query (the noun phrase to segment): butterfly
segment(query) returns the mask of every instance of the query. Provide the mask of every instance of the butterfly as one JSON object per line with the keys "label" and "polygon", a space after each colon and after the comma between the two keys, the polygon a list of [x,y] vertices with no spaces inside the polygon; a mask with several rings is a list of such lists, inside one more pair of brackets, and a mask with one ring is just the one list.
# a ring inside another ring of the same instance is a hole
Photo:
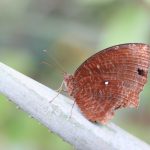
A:
{"label": "butterfly", "polygon": [[150,46],[146,44],[138,43],[129,43],[127,44],[123,44],[110,47],[98,52],[89,58],[79,66],[73,75],[67,74],[64,75],[64,80],[67,91],[75,100],[76,103],[79,107],[81,111],[87,119],[93,122],[98,122],[102,124],[106,124],[114,115],[115,110],[122,108],[131,107],[138,107],[139,103],[139,93],[142,91],[145,84],[147,82],[148,70],[150,66]]}

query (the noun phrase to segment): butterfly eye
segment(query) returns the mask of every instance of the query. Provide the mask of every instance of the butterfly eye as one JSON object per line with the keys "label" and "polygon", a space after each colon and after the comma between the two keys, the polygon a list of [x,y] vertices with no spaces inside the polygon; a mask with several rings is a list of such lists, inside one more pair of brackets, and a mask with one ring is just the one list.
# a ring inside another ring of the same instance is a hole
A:
{"label": "butterfly eye", "polygon": [[145,74],[144,70],[139,68],[137,70],[139,75],[144,76]]}

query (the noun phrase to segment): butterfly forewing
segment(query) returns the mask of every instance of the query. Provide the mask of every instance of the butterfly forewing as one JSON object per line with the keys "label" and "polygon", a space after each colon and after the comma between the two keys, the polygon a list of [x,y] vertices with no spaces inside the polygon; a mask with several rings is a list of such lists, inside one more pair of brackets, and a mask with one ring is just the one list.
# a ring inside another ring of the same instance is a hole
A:
{"label": "butterfly forewing", "polygon": [[99,52],[92,56],[83,63],[75,72],[73,76],[72,83],[72,87],[73,87],[71,92],[73,97],[83,113],[88,119],[92,121],[96,121],[100,122],[104,124],[110,119],[111,119],[114,114],[114,110],[124,107],[138,107],[138,102],[139,94],[142,90],[147,80],[148,69],[150,66],[150,47],[145,44],[125,44],[121,45],[114,46]]}

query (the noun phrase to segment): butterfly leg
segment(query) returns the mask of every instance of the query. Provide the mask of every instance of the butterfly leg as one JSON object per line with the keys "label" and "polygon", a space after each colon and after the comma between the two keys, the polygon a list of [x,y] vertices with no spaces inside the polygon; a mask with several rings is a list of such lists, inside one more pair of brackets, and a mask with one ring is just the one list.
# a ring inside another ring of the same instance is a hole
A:
{"label": "butterfly leg", "polygon": [[60,94],[63,89],[64,81],[60,84],[62,85],[56,90],[54,91],[58,92],[56,96],[53,98],[51,98],[53,99],[49,101],[49,103],[53,102],[58,95]]}
{"label": "butterfly leg", "polygon": [[54,91],[59,92],[63,90],[64,81],[63,80],[60,86],[57,90]]}
{"label": "butterfly leg", "polygon": [[72,107],[70,111],[70,116],[69,114],[68,120],[71,119],[72,113],[73,113],[73,109],[75,105],[75,99],[72,105]]}

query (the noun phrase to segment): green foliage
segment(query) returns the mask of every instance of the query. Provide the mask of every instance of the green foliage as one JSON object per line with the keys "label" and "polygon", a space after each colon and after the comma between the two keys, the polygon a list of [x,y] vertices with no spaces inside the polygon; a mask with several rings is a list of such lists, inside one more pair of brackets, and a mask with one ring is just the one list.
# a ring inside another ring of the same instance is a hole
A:
{"label": "green foliage", "polygon": [[[21,0],[0,0],[0,60],[5,63],[40,82],[52,88],[56,89],[60,86],[63,76],[58,66],[55,62],[54,59],[68,72],[72,72],[88,57],[101,49],[117,44],[124,43],[137,42],[150,43],[150,16],[150,4],[148,0],[131,1],[115,0],[79,0],[75,1],[71,0],[42,0],[44,1],[28,0],[25,1]],[[4,96],[0,96],[0,145],[0,149],[22,150],[26,149],[39,150],[47,150],[51,149],[60,150],[69,150],[73,149],[70,145],[63,141],[57,136],[49,132],[46,128],[39,124],[33,119],[28,117],[28,115],[17,109],[15,105],[7,101]],[[150,143],[150,121],[149,119],[150,113],[149,109],[150,105],[149,97],[150,99],[150,83],[148,83],[141,95],[141,100],[139,110],[130,109],[118,111],[114,121],[122,127],[139,137]],[[42,61],[48,62],[51,66],[42,65]],[[41,50],[47,49],[46,53]]]}

